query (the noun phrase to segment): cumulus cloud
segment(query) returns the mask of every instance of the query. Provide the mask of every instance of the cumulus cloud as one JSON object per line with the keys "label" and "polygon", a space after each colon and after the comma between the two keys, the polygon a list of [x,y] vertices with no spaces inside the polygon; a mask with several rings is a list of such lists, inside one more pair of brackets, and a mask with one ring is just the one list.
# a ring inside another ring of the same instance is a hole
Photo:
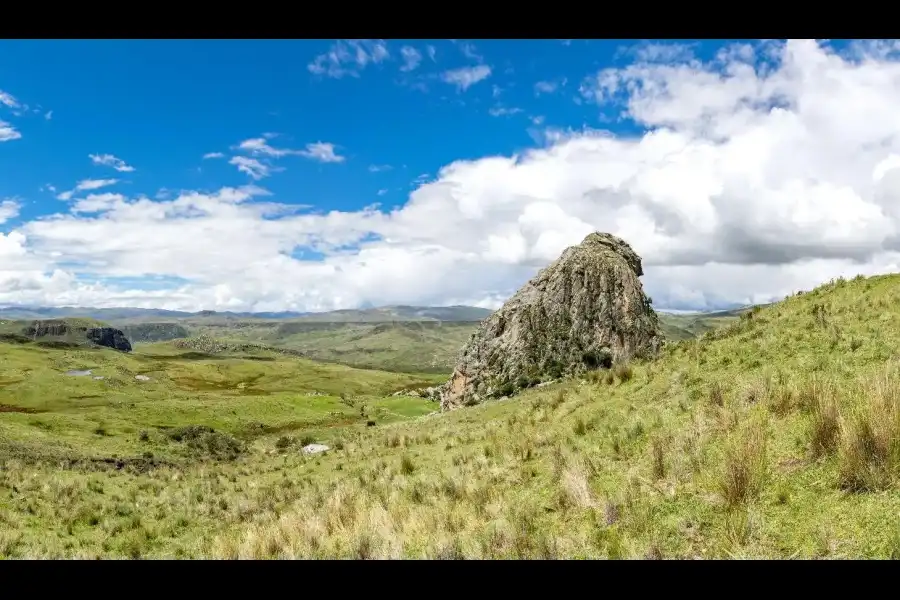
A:
{"label": "cumulus cloud", "polygon": [[358,77],[361,71],[371,64],[378,64],[388,59],[390,55],[386,44],[383,40],[345,40],[335,42],[326,53],[318,56],[308,65],[308,70],[312,73],[338,79],[345,76]]}
{"label": "cumulus cloud", "polygon": [[224,153],[220,152],[211,152],[206,154],[201,157],[205,160],[212,159],[224,158]]}
{"label": "cumulus cloud", "polygon": [[456,86],[459,91],[465,91],[474,84],[484,80],[490,76],[492,71],[490,66],[484,65],[478,65],[471,67],[466,67],[445,71],[442,75],[442,80],[447,83]]}
{"label": "cumulus cloud", "polygon": [[135,171],[135,168],[129,165],[119,158],[110,154],[90,154],[89,157],[94,165],[110,167],[120,172],[131,172]]}
{"label": "cumulus cloud", "polygon": [[[160,306],[185,309],[320,310],[375,304],[407,303],[496,305],[543,266],[593,230],[608,231],[629,241],[645,261],[644,283],[657,308],[711,308],[772,300],[838,276],[896,271],[900,266],[900,66],[894,54],[875,45],[853,46],[845,55],[812,41],[729,46],[706,64],[694,58],[674,64],[646,59],[591,75],[580,88],[600,114],[633,121],[647,132],[620,137],[598,130],[544,130],[543,146],[520,154],[453,162],[416,186],[405,204],[390,211],[373,206],[357,211],[307,212],[294,204],[304,198],[271,198],[259,187],[224,188],[215,193],[185,192],[167,201],[100,193],[75,202],[68,213],[21,224],[0,238],[0,303]],[[104,277],[166,276],[183,282],[165,289],[135,290]],[[325,257],[321,260],[303,259],[306,250]],[[74,273],[93,275],[93,281],[79,279]]]}

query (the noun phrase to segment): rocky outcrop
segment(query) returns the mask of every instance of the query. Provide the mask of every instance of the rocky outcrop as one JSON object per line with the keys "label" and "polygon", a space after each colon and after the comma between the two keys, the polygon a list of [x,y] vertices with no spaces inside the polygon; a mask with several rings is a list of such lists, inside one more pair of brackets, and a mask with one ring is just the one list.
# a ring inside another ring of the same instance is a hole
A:
{"label": "rocky outcrop", "polygon": [[440,388],[442,411],[477,403],[485,399],[510,395],[521,389],[538,384],[543,379],[552,379],[610,365],[636,357],[652,357],[659,351],[663,339],[657,317],[644,293],[639,277],[643,275],[641,259],[626,242],[610,234],[592,232],[581,244],[566,249],[556,261],[538,273],[497,311],[483,321],[461,352],[451,379]]}
{"label": "rocky outcrop", "polygon": [[78,329],[64,320],[47,320],[43,321],[36,321],[23,330],[24,335],[32,338],[55,337],[63,337],[68,335]]}
{"label": "rocky outcrop", "polygon": [[99,327],[97,328],[89,328],[86,332],[86,336],[88,340],[97,345],[114,349],[125,352],[132,352],[132,345],[121,330],[108,327]]}
{"label": "rocky outcrop", "polygon": [[55,345],[61,347],[72,347],[94,345],[110,348],[130,353],[132,346],[121,330],[104,326],[93,326],[98,322],[85,319],[54,319],[35,321],[21,331],[28,340],[45,345]]}

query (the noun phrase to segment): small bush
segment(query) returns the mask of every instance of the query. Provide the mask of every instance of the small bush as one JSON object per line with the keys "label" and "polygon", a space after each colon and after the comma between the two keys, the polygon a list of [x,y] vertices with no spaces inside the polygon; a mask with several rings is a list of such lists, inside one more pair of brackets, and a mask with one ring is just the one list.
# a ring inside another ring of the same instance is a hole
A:
{"label": "small bush", "polygon": [[287,436],[281,436],[276,440],[275,446],[279,451],[283,451],[288,449],[293,443],[293,439]]}

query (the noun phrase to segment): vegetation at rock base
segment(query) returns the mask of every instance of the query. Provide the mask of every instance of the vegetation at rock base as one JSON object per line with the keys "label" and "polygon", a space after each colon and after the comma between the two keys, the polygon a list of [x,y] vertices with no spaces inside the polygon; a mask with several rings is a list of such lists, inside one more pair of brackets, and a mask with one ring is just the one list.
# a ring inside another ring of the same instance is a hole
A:
{"label": "vegetation at rock base", "polygon": [[[108,350],[48,349],[26,344],[0,344],[0,556],[243,557],[464,558],[487,557],[890,557],[900,555],[900,533],[894,517],[898,510],[900,416],[900,276],[834,282],[759,310],[696,339],[667,345],[661,358],[527,391],[517,397],[434,416],[435,402],[389,395],[394,389],[438,383],[442,378],[361,371],[263,352],[252,355],[187,356],[169,343],[143,347],[130,356]],[[310,439],[331,446],[323,455],[303,455],[295,445]],[[64,376],[65,370],[91,368],[107,380]]]}

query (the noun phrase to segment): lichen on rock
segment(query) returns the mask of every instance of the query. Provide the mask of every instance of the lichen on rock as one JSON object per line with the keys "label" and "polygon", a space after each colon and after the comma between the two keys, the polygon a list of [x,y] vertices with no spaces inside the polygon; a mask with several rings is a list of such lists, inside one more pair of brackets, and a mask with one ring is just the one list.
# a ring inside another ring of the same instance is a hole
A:
{"label": "lichen on rock", "polygon": [[653,357],[658,352],[663,340],[657,317],[644,293],[639,277],[643,274],[641,259],[625,241],[610,234],[597,232],[587,236],[581,244],[566,249],[559,258],[529,281],[498,310],[485,320],[462,350],[452,377],[440,389],[442,411],[478,403],[486,398],[506,396],[545,380],[570,375],[638,357]]}

